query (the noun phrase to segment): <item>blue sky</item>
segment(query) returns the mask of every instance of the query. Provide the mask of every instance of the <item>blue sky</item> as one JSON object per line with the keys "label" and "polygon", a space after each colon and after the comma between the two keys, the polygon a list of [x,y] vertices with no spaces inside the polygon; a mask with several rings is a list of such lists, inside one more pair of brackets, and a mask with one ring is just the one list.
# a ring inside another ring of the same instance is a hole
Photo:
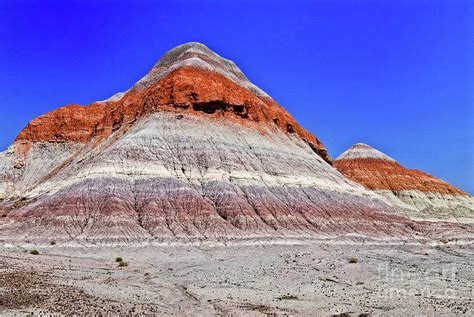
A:
{"label": "blue sky", "polygon": [[439,177],[474,194],[473,124],[474,120],[474,35],[474,2],[458,0],[394,1],[335,0],[319,1],[91,1],[0,1],[0,150],[6,149],[25,125],[35,117],[66,104],[75,103],[84,104],[107,98],[117,92],[125,90],[145,74],[168,48],[190,41],[202,42],[221,55],[235,61],[249,78],[268,93],[292,114],[300,124],[320,138],[335,158],[353,143],[364,142],[378,148],[408,167],[419,169]]}

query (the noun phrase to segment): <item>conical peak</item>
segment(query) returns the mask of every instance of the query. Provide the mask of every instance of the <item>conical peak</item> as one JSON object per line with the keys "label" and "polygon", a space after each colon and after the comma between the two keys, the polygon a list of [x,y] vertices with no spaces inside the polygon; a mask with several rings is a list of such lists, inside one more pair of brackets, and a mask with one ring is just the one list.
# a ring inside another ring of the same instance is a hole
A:
{"label": "conical peak", "polygon": [[232,61],[224,59],[217,54],[211,50],[205,45],[201,43],[197,42],[189,42],[184,44],[177,46],[171,49],[164,54],[154,66],[155,67],[164,67],[169,66],[178,61],[185,59],[187,54],[196,57],[212,59],[220,59],[227,62],[234,63]]}
{"label": "conical peak", "polygon": [[353,148],[361,148],[374,149],[368,145],[364,143],[357,143],[352,146],[350,147]]}
{"label": "conical peak", "polygon": [[309,145],[313,151],[331,165],[333,161],[323,144],[313,135],[301,127],[288,112],[250,82],[233,62],[221,57],[202,44],[193,42],[181,45],[167,52],[144,78],[126,92],[117,94],[102,102],[96,102],[86,107],[75,105],[59,108],[32,121],[17,137],[17,142],[40,142],[47,141],[60,142],[64,141],[87,142],[96,137],[105,138],[121,127],[127,129],[145,116],[155,112],[167,111],[189,113],[190,115],[207,116],[211,120],[224,118],[230,122],[260,130],[265,126],[272,129],[277,128],[286,133],[296,135]]}
{"label": "conical peak", "polygon": [[336,160],[337,161],[343,160],[360,159],[375,159],[388,161],[395,162],[395,160],[383,153],[366,144],[362,143],[357,143],[352,146],[347,150],[340,155]]}
{"label": "conical peak", "polygon": [[454,221],[458,222],[462,219],[471,222],[474,209],[471,196],[461,190],[433,176],[421,171],[406,168],[381,152],[365,144],[358,144],[354,145],[339,156],[334,163],[334,167],[345,176],[351,180],[360,184],[386,198],[392,204],[409,217],[420,218],[438,219],[444,221]]}
{"label": "conical peak", "polygon": [[134,88],[144,89],[150,86],[170,73],[175,70],[184,67],[192,67],[207,71],[213,72],[221,75],[241,86],[251,91],[256,95],[260,97],[269,97],[265,92],[250,82],[234,62],[220,56],[211,50],[206,45],[196,42],[190,42],[178,46],[170,50],[161,57],[148,74],[135,84]]}

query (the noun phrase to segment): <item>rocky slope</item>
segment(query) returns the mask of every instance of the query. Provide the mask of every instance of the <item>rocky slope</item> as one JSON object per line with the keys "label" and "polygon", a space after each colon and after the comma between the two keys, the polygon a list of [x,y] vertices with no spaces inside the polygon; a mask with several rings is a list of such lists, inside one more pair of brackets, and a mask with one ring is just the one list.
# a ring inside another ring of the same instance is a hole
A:
{"label": "rocky slope", "polygon": [[[411,221],[398,215],[398,210],[381,197],[347,179],[331,166],[332,160],[321,142],[297,124],[285,110],[247,79],[234,63],[222,58],[200,43],[188,43],[175,48],[165,54],[146,76],[126,92],[87,106],[70,105],[51,112],[34,120],[21,132],[12,146],[0,155],[0,241],[84,241],[102,243],[168,240],[254,238],[269,237],[331,236],[357,233],[376,237],[434,235],[424,230],[426,226]],[[448,224],[437,224],[448,235],[464,236],[465,228]]]}
{"label": "rocky slope", "polygon": [[333,165],[348,178],[359,183],[385,197],[394,205],[403,210],[406,215],[415,219],[444,220],[455,222],[472,223],[474,216],[474,200],[469,194],[435,177],[420,171],[405,168],[390,157],[367,145],[359,143],[354,145],[338,157]]}

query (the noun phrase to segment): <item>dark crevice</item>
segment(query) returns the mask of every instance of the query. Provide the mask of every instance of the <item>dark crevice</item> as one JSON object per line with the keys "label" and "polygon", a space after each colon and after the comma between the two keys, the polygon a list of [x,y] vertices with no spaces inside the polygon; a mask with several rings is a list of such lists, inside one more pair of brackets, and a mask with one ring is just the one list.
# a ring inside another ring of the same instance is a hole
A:
{"label": "dark crevice", "polygon": [[311,149],[325,161],[330,165],[332,166],[333,165],[333,161],[329,155],[326,149],[317,147],[316,145],[304,138],[303,137],[303,141],[310,146]]}
{"label": "dark crevice", "polygon": [[115,118],[112,124],[112,132],[115,132],[117,130],[123,125],[124,121],[124,114],[122,114],[117,118]]}
{"label": "dark crevice", "polygon": [[294,133],[295,131],[293,127],[289,122],[287,125],[287,129],[288,133]]}
{"label": "dark crevice", "polygon": [[193,103],[192,106],[193,110],[203,112],[209,114],[213,114],[217,112],[230,112],[243,118],[248,118],[248,106],[244,105],[237,105],[229,104],[219,101],[211,101],[209,102],[205,102]]}

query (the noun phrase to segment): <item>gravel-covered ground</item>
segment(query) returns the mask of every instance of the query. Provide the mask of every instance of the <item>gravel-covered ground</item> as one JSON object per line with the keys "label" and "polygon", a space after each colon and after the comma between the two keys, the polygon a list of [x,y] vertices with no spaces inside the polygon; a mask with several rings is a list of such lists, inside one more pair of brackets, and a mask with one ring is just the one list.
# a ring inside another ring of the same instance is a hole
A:
{"label": "gravel-covered ground", "polygon": [[[153,315],[273,315],[314,315],[329,316],[334,314],[344,316],[388,315],[425,316],[474,315],[473,269],[474,249],[472,245],[379,244],[358,242],[295,241],[291,243],[182,246],[114,247],[76,247],[56,245],[38,249],[39,255],[29,254],[30,248],[0,248],[0,315],[27,314],[41,315],[55,313],[85,315],[133,315],[147,313]],[[121,256],[129,265],[121,268],[114,260]]]}

